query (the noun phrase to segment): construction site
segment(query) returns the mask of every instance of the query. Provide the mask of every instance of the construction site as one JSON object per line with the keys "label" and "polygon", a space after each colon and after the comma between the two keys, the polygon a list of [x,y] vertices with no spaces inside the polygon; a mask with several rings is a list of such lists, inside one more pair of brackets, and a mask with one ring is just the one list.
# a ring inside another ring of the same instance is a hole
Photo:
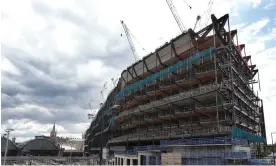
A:
{"label": "construction site", "polygon": [[[85,150],[86,154],[98,155],[93,164],[124,165],[214,165],[241,164],[250,164],[250,160],[255,158],[266,143],[266,132],[264,119],[263,102],[258,96],[256,87],[260,87],[258,70],[251,60],[251,55],[246,55],[245,44],[239,44],[237,30],[231,30],[228,13],[219,18],[214,15],[210,15],[211,23],[198,31],[191,29],[185,30],[170,0],[166,0],[179,26],[182,33],[148,55],[128,67],[122,73],[115,87],[109,94],[92,121],[85,134]],[[121,21],[135,57],[135,49],[129,35],[128,29],[125,23]]]}
{"label": "construction site", "polygon": [[[136,62],[123,71],[116,86],[108,95],[85,134],[85,150],[87,154],[99,154],[99,158],[93,164],[126,165],[158,165],[162,164],[169,165],[195,165],[202,164],[206,165],[239,164],[249,164],[250,159],[255,159],[258,150],[262,149],[266,141],[263,104],[254,89],[253,84],[259,83],[258,70],[251,60],[251,56],[246,54],[245,45],[238,42],[237,30],[231,30],[229,22],[229,15],[227,14],[219,18],[211,14],[211,24],[196,32],[192,29],[186,30],[180,27],[182,34],[173,39],[142,59]],[[173,5],[167,1],[176,19],[177,15],[173,9]],[[127,36],[129,32],[122,20],[123,26]]]}

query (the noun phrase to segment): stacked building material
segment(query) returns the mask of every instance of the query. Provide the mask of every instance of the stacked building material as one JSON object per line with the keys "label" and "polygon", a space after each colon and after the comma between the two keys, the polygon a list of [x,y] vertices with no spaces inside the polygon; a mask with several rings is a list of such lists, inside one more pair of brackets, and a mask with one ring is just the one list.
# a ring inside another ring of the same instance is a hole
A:
{"label": "stacked building material", "polygon": [[168,165],[168,153],[162,153],[161,156],[161,161],[162,165]]}
{"label": "stacked building material", "polygon": [[162,153],[161,159],[162,163],[162,165],[181,165],[181,153],[177,152],[172,152],[174,153]]}

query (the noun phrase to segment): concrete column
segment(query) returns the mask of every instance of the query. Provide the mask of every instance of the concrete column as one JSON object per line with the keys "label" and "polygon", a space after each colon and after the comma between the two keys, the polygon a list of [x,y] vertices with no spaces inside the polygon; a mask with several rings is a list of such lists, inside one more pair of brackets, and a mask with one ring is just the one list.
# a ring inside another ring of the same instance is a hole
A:
{"label": "concrete column", "polygon": [[127,165],[127,158],[125,157],[123,157],[123,165]]}
{"label": "concrete column", "polygon": [[133,159],[130,159],[130,165],[133,165]]}
{"label": "concrete column", "polygon": [[141,155],[138,154],[137,161],[138,159],[138,165],[141,165],[140,161],[141,161],[140,157],[141,159]]}

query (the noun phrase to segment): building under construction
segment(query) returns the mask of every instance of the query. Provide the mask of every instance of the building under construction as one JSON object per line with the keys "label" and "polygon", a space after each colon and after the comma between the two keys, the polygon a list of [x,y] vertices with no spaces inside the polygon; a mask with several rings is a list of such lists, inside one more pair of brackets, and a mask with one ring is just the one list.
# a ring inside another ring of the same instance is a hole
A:
{"label": "building under construction", "polygon": [[111,91],[95,117],[85,135],[85,150],[89,155],[99,154],[99,162],[112,165],[124,165],[187,164],[191,165],[198,164],[245,164],[256,155],[258,149],[262,143],[266,143],[266,138],[263,107],[262,101],[253,90],[253,84],[258,82],[258,71],[251,61],[251,56],[246,54],[245,45],[238,43],[237,30],[230,30],[228,13],[220,18],[211,15],[212,23],[197,32],[190,29],[165,44],[154,52],[128,67],[122,74],[115,88]]}

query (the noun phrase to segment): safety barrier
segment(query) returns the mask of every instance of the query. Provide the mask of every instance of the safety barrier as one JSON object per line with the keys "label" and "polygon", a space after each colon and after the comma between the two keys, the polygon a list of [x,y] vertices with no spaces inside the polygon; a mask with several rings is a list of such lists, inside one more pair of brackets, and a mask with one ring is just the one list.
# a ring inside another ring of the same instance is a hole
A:
{"label": "safety barrier", "polygon": [[245,158],[249,158],[248,152],[244,151],[232,151],[232,149],[187,149],[182,152],[182,158],[199,158],[218,157],[231,159],[233,158],[238,159]]}
{"label": "safety barrier", "polygon": [[[162,130],[146,131],[138,133],[134,133],[126,134],[125,135],[114,138],[113,139],[108,142],[110,143],[117,142],[121,142],[125,141],[129,139],[133,140],[144,139],[151,139],[154,137],[159,137],[178,136],[191,136],[191,134],[195,135],[196,133],[198,136],[204,134],[217,133],[217,127],[210,127],[212,128],[197,129],[193,129],[190,131],[189,131],[186,129],[176,128],[172,128],[170,132],[170,130]],[[226,132],[230,134],[231,132],[231,127],[223,126],[219,128],[220,133],[221,132]],[[193,139],[188,139],[191,140]]]}
{"label": "safety barrier", "polygon": [[128,115],[129,115],[140,112],[141,111],[149,109],[153,107],[157,107],[163,105],[168,104],[171,102],[175,102],[183,99],[188,98],[202,94],[210,92],[218,88],[221,88],[223,85],[223,83],[219,84],[210,84],[202,86],[199,88],[193,89],[189,91],[183,92],[175,95],[169,96],[165,98],[148,103],[137,107],[129,110],[126,110],[119,114],[117,117],[118,118]]}
{"label": "safety barrier", "polygon": [[214,47],[210,47],[210,48],[198,53],[193,56],[192,56],[173,65],[156,73],[149,76],[145,79],[132,84],[115,95],[114,99],[116,100],[119,98],[117,97],[123,96],[129,93],[130,92],[135,90],[146,85],[147,84],[152,82],[158,78],[159,78],[177,70],[185,66],[195,62],[201,59],[212,55],[216,50]]}
{"label": "safety barrier", "polygon": [[149,156],[149,165],[156,165],[156,157],[154,156]]}
{"label": "safety barrier", "polygon": [[149,156],[149,161],[148,165],[161,165],[161,156]]}
{"label": "safety barrier", "polygon": [[147,165],[147,156],[143,156],[143,165]]}
{"label": "safety barrier", "polygon": [[247,140],[243,139],[239,139],[239,138],[232,139],[231,137],[227,136],[225,137],[207,138],[196,138],[186,139],[168,140],[162,140],[160,141],[160,145],[200,145],[217,144],[223,144],[240,145],[244,145],[248,144]]}
{"label": "safety barrier", "polygon": [[265,142],[265,139],[259,136],[251,134],[247,132],[242,130],[243,129],[236,128],[232,128],[232,134],[233,138],[241,138],[246,139],[250,141],[261,142]]}
{"label": "safety barrier", "polygon": [[219,158],[192,158],[188,159],[186,158],[182,158],[182,165],[224,165],[226,164],[226,160]]}
{"label": "safety barrier", "polygon": [[127,150],[123,151],[114,151],[114,154],[121,155],[136,155],[137,153],[137,151],[131,150]]}
{"label": "safety barrier", "polygon": [[152,151],[156,150],[161,151],[166,151],[167,149],[167,147],[161,147],[158,145],[149,145],[147,146],[140,146],[134,147],[134,150],[139,151]]}
{"label": "safety barrier", "polygon": [[253,159],[249,160],[249,164],[252,165],[275,165],[274,160],[275,159],[270,158],[272,159]]}
{"label": "safety barrier", "polygon": [[167,147],[162,147],[158,145],[150,145],[146,146],[138,146],[129,148],[132,150],[116,151],[114,151],[114,154],[124,154],[133,155],[137,154],[137,151],[167,151]]}

